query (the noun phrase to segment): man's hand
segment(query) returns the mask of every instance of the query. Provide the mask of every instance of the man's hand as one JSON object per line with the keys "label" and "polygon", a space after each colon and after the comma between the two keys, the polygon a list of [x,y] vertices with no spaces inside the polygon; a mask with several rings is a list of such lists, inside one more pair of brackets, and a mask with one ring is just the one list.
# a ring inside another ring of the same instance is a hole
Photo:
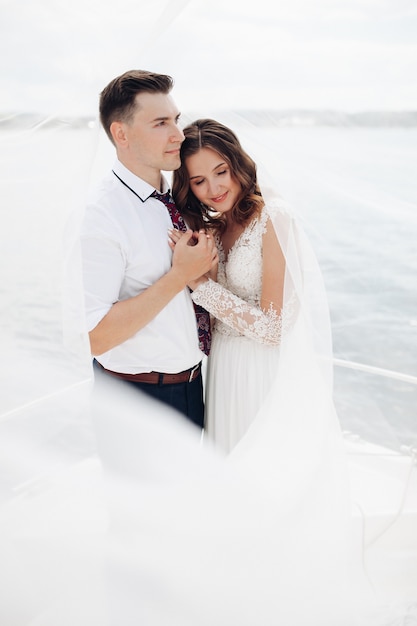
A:
{"label": "man's hand", "polygon": [[111,349],[127,340],[144,327],[181,291],[187,286],[193,289],[192,285],[195,280],[208,280],[203,276],[217,266],[218,259],[216,246],[212,235],[207,233],[203,230],[196,232],[190,230],[183,233],[176,231],[170,243],[173,253],[172,266],[169,271],[144,291],[137,295],[127,299],[116,302],[105,316],[89,334],[92,355],[99,355]]}
{"label": "man's hand", "polygon": [[218,263],[218,256],[217,249],[212,235],[201,228],[197,233],[189,230],[183,233],[178,231],[170,231],[169,234],[170,239],[169,244],[173,251],[172,270],[176,272],[180,275],[187,285],[192,286],[190,284],[216,268]]}

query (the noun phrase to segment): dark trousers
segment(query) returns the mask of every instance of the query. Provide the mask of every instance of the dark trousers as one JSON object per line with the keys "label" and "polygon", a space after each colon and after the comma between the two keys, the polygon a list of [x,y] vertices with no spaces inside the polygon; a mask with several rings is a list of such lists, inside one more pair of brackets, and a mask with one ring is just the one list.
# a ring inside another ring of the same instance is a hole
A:
{"label": "dark trousers", "polygon": [[[133,387],[160,402],[178,411],[195,425],[202,429],[204,428],[204,413],[203,390],[202,378],[201,373],[191,382],[169,384],[152,384],[140,382],[127,381],[123,381],[123,383]],[[95,373],[100,376],[113,376],[107,374],[94,358],[93,364]]]}
{"label": "dark trousers", "polygon": [[194,381],[188,382],[172,384],[152,384],[137,382],[127,381],[127,384],[133,386],[142,392],[180,412],[193,423],[203,430],[204,424],[204,414],[203,393],[202,378],[201,373]]}

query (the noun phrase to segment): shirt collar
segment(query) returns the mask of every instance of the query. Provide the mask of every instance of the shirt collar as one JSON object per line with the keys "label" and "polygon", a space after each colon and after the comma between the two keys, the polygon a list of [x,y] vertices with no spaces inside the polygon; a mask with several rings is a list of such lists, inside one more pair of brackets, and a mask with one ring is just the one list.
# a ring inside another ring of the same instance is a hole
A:
{"label": "shirt collar", "polygon": [[[117,159],[116,160],[113,167],[113,170],[119,178],[133,190],[140,198],[144,202],[150,197],[155,190],[153,186],[134,174]],[[161,173],[162,193],[170,192],[170,187],[165,177]],[[156,189],[157,192],[161,193],[159,189]]]}

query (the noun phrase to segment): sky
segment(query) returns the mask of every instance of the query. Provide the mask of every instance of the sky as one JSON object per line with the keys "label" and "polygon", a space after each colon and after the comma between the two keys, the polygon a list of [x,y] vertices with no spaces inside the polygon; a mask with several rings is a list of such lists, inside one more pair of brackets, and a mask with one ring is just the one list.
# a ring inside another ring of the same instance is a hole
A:
{"label": "sky", "polygon": [[0,64],[1,70],[0,113],[39,112],[47,114],[96,115],[99,91],[114,77],[129,69],[140,68],[171,74],[175,80],[175,98],[182,110],[223,109],[334,109],[348,112],[378,110],[417,110],[417,0],[226,0],[60,0],[0,0]]}

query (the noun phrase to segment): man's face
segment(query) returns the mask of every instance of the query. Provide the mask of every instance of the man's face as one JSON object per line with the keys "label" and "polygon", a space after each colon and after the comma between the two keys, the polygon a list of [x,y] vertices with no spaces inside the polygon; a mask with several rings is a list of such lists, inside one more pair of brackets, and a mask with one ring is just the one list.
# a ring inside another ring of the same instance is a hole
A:
{"label": "man's face", "polygon": [[172,171],[180,167],[180,146],[185,137],[178,125],[180,114],[170,94],[152,93],[143,93],[136,96],[137,109],[131,121],[124,124],[127,141],[128,157],[132,171],[145,180],[149,180],[149,174],[162,171]]}

